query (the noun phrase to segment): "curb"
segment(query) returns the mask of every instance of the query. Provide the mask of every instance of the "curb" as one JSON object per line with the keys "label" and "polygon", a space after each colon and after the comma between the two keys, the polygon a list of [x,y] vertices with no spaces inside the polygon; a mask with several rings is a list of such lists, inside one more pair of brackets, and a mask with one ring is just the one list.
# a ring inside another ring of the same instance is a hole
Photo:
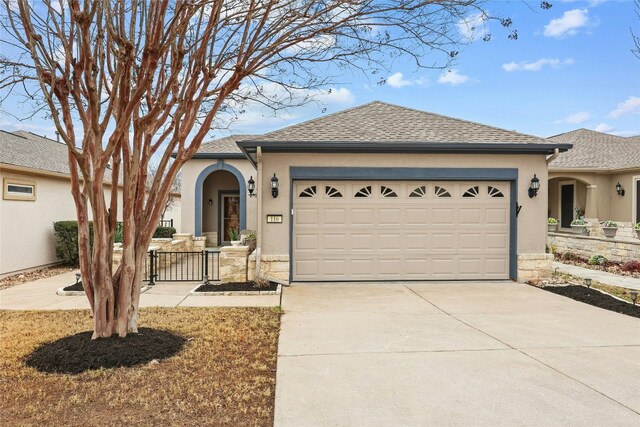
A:
{"label": "curb", "polygon": [[276,295],[280,295],[281,293],[282,285],[279,284],[276,291],[232,291],[210,292],[196,292],[195,290],[199,288],[202,285],[200,284],[189,291],[189,295],[198,296],[237,296]]}

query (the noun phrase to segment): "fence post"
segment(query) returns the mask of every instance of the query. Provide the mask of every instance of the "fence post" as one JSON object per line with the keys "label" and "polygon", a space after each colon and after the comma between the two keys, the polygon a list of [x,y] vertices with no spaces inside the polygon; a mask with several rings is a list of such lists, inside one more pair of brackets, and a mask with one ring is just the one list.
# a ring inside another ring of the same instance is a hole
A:
{"label": "fence post", "polygon": [[209,254],[207,250],[203,250],[204,268],[203,283],[206,284],[210,284],[209,279],[209,262],[208,264],[209,258]]}
{"label": "fence post", "polygon": [[173,218],[171,218],[170,221],[170,227],[173,227]]}
{"label": "fence post", "polygon": [[149,254],[150,262],[149,260],[150,266],[150,277],[149,286],[154,286],[155,284],[155,250],[149,250]]}

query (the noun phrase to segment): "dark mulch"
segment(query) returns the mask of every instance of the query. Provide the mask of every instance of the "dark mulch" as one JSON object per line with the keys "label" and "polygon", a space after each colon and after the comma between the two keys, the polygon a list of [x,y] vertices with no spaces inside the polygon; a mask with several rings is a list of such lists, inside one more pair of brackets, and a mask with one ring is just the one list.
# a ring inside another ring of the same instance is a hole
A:
{"label": "dark mulch", "polygon": [[124,339],[115,335],[109,338],[91,339],[92,331],[83,332],[42,345],[26,357],[25,364],[42,372],[76,374],[86,371],[106,368],[127,367],[145,364],[155,359],[160,360],[173,356],[181,350],[186,340],[182,337],[165,330],[148,328],[139,328],[139,332],[135,334],[128,334]]}
{"label": "dark mulch", "polygon": [[274,282],[269,282],[268,286],[261,287],[254,281],[250,281],[248,282],[235,282],[220,284],[216,284],[202,285],[197,288],[194,292],[218,292],[241,291],[252,291],[256,292],[261,291],[277,291],[278,284]]}
{"label": "dark mulch", "polygon": [[79,281],[79,282],[72,285],[67,286],[62,289],[65,291],[84,291],[84,289],[81,281]]}
{"label": "dark mulch", "polygon": [[582,302],[608,310],[634,317],[640,318],[640,306],[624,302],[593,289],[588,288],[584,286],[573,285],[567,286],[546,286],[542,288],[548,291],[568,297],[578,301]]}

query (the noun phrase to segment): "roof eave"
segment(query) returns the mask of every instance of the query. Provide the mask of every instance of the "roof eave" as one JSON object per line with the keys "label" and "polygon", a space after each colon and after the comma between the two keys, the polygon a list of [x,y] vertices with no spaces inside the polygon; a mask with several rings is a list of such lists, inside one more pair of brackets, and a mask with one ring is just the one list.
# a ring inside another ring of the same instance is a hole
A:
{"label": "roof eave", "polygon": [[237,142],[238,146],[249,155],[254,152],[258,146],[262,147],[263,152],[284,152],[343,153],[448,153],[483,154],[553,154],[557,148],[562,153],[572,148],[572,144],[544,143],[431,143],[411,143],[397,142],[387,143],[373,142],[293,141],[266,141],[246,140]]}

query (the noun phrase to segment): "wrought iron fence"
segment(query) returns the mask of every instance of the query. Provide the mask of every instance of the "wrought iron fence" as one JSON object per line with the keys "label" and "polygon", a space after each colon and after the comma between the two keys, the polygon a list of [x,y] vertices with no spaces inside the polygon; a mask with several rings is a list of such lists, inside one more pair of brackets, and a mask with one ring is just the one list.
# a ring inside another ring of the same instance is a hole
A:
{"label": "wrought iron fence", "polygon": [[159,220],[158,227],[173,227],[173,219],[168,219],[170,220]]}
{"label": "wrought iron fence", "polygon": [[151,286],[157,282],[176,282],[187,281],[198,282],[215,281],[219,280],[219,250],[210,250],[187,252],[175,252],[150,250],[148,256],[148,260],[145,264],[145,278]]}

